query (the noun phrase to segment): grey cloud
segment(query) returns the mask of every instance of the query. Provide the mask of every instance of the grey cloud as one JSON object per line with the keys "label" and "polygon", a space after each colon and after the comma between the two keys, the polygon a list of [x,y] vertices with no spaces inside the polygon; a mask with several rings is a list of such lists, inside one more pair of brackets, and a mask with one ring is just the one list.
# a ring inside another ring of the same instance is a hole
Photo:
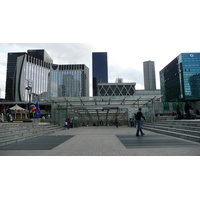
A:
{"label": "grey cloud", "polygon": [[91,63],[87,61],[89,60],[90,61],[92,57],[92,54],[93,48],[91,44],[83,43],[18,43],[12,44],[14,43],[8,43],[6,48],[8,52],[12,52],[16,51],[16,52],[20,51],[25,52],[29,49],[45,49],[46,51],[50,56],[53,60],[55,64],[64,64],[70,63],[78,64],[76,63],[85,64],[89,64]]}
{"label": "grey cloud", "polygon": [[123,78],[123,80],[129,80],[129,82],[136,82],[137,85],[137,83],[141,85],[145,84],[144,83],[143,78],[143,72],[138,70],[134,68],[129,66],[130,67],[123,67],[119,65],[110,65],[109,68],[109,78],[110,80],[114,80],[119,77],[119,78]]}
{"label": "grey cloud", "polygon": [[91,45],[82,43],[74,43],[62,44],[56,43],[58,44],[49,44],[46,48],[46,50],[52,58],[56,64],[69,64],[67,63],[74,64],[85,64],[89,67],[88,65],[91,65],[92,56],[92,52],[93,50]]}

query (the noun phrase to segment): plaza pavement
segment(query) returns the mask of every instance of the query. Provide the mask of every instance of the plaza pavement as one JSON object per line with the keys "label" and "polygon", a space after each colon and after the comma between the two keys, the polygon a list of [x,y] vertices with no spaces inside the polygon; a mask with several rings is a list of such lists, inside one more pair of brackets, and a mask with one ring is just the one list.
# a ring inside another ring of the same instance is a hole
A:
{"label": "plaza pavement", "polygon": [[[200,143],[185,140],[151,132],[151,131],[144,130],[145,136],[135,137],[136,128],[133,127],[121,126],[118,129],[114,126],[109,126],[107,127],[104,126],[100,127],[82,127],[69,129],[66,129],[49,135],[75,135],[73,137],[50,150],[0,150],[0,156],[200,156]],[[133,148],[126,148],[118,138],[116,135],[124,136],[130,143],[133,139],[137,146]],[[145,141],[148,141],[148,137],[151,142],[154,140],[160,142],[151,146],[145,145]],[[168,140],[174,143],[172,146],[170,142],[166,143]],[[143,139],[142,143],[136,143],[141,141]],[[159,140],[155,139],[159,138]]]}

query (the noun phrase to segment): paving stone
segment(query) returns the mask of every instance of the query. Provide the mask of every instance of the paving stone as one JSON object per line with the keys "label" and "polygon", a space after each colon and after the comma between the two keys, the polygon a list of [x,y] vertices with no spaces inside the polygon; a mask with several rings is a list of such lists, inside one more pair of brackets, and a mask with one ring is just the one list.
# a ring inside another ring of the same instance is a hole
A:
{"label": "paving stone", "polygon": [[[104,126],[100,127],[82,127],[65,130],[50,134],[51,135],[74,135],[74,136],[60,144],[50,150],[1,150],[0,153],[1,156],[200,156],[200,143],[185,140],[165,135],[154,133],[150,131],[145,130],[146,135],[141,138],[140,139],[135,136],[136,129],[132,127],[121,126],[117,129],[115,126],[111,126],[107,127]],[[121,136],[121,138],[125,138],[125,141],[132,145],[135,144],[135,147],[128,148],[123,144],[117,136]],[[140,143],[136,143],[138,139],[139,139]]]}

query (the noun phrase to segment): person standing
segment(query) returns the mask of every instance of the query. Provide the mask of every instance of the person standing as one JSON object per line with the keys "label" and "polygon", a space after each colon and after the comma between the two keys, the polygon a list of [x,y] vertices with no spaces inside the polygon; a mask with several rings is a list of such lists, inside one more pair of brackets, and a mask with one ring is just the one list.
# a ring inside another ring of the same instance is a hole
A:
{"label": "person standing", "polygon": [[190,119],[190,112],[191,106],[187,103],[189,102],[186,102],[185,107],[186,118],[189,119]]}
{"label": "person standing", "polygon": [[9,107],[7,107],[6,114],[8,123],[9,122],[13,121],[12,120],[11,111]]}
{"label": "person standing", "polygon": [[142,110],[143,109],[139,108],[137,113],[136,116],[137,129],[136,136],[140,136],[139,133],[140,131],[142,136],[145,135],[142,130],[141,124],[142,124],[141,118],[142,118],[146,121],[145,117],[143,115]]}
{"label": "person standing", "polygon": [[181,115],[180,106],[178,104],[176,107],[176,111],[179,119],[181,119]]}
{"label": "person standing", "polygon": [[67,127],[69,131],[70,126],[70,122],[69,118],[67,119],[66,119],[65,123],[65,127]]}
{"label": "person standing", "polygon": [[4,122],[4,116],[5,110],[3,106],[1,109],[1,113],[0,111],[1,115],[1,120],[3,124]]}

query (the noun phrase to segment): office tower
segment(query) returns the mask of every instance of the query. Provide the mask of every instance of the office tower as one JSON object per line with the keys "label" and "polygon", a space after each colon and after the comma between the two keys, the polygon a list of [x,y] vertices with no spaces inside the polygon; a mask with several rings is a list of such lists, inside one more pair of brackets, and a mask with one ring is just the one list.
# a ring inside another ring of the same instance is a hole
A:
{"label": "office tower", "polygon": [[155,70],[155,66],[154,61],[145,61],[147,62],[143,62],[143,66],[144,82],[144,89],[147,90],[156,90],[156,85]]}
{"label": "office tower", "polygon": [[92,54],[92,58],[93,80],[93,96],[98,96],[98,83],[108,83],[108,73],[107,56],[107,52],[93,52]]}
{"label": "office tower", "polygon": [[89,96],[89,71],[88,67],[83,64],[73,65],[57,65],[52,63],[53,61],[47,53],[43,50],[28,50],[28,53],[24,52],[18,53],[8,53],[7,73],[6,88],[6,99],[13,101],[23,101],[28,102],[30,97],[29,95],[31,91],[31,100],[36,101],[43,98],[65,96],[63,97]]}
{"label": "office tower", "polygon": [[175,101],[199,100],[200,98],[200,53],[181,53],[166,66],[160,71],[160,75],[161,93],[163,96],[162,100],[166,102]]}

